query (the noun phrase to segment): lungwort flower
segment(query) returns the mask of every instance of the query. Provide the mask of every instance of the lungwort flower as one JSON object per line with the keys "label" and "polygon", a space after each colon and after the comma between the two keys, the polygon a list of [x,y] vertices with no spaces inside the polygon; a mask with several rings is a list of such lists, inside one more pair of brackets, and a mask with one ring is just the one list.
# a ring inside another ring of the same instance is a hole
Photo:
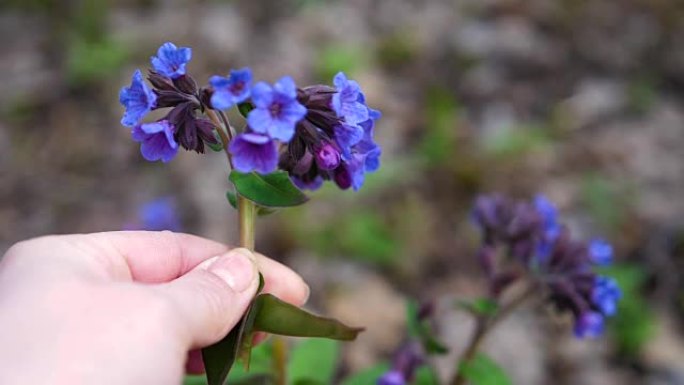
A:
{"label": "lungwort flower", "polygon": [[155,93],[144,83],[140,70],[136,70],[133,75],[130,87],[122,88],[119,95],[119,101],[125,108],[124,116],[121,120],[121,124],[128,127],[132,127],[139,123],[145,115],[153,109],[157,98]]}
{"label": "lungwort flower", "polygon": [[179,48],[171,42],[166,42],[158,50],[157,55],[151,58],[151,63],[156,73],[169,78],[174,79],[178,78],[186,74],[186,64],[192,59],[192,52],[190,48],[186,47],[181,47]]}
{"label": "lungwort flower", "polygon": [[213,76],[210,79],[210,83],[213,88],[214,92],[211,98],[211,104],[213,108],[223,110],[228,109],[237,104],[243,102],[249,98],[250,94],[250,85],[252,78],[252,71],[248,68],[244,68],[239,70],[232,70],[229,77]]}
{"label": "lungwort flower", "polygon": [[[612,247],[604,241],[583,242],[574,239],[567,227],[560,224],[556,207],[546,197],[538,196],[531,202],[517,202],[501,195],[480,196],[476,202],[473,215],[483,234],[483,244],[478,256],[490,280],[493,295],[499,295],[505,286],[525,276],[548,293],[550,301],[561,311],[567,311],[573,314],[575,319],[575,334],[579,337],[595,337],[603,331],[604,318],[615,315],[621,294],[618,284],[611,278],[595,274],[593,266],[609,264],[612,258]],[[519,274],[520,269],[516,267],[495,269],[500,265],[494,261],[498,249],[507,250],[513,261],[523,268],[525,274]]]}
{"label": "lungwort flower", "polygon": [[174,158],[178,150],[178,145],[173,136],[174,126],[166,120],[162,120],[157,122],[145,124],[141,124],[134,127],[132,131],[132,138],[137,142],[141,143],[141,152],[144,158],[149,161],[155,161],[160,160],[167,162]]}
{"label": "lungwort flower", "polygon": [[273,87],[264,82],[260,82],[255,85],[252,91],[252,101],[255,107],[247,117],[247,122],[250,128],[255,132],[269,135],[271,138],[279,140],[283,142],[289,142],[294,134],[297,122],[303,118],[307,111],[297,100],[297,92],[295,83],[291,77],[283,77],[275,83]]}

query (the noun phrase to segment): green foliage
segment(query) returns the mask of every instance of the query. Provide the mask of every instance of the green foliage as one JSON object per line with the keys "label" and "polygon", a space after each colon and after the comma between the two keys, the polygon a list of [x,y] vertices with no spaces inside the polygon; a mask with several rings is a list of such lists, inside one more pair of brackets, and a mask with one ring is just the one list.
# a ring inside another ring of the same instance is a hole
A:
{"label": "green foliage", "polygon": [[462,362],[459,370],[460,370],[464,377],[473,385],[512,385],[512,382],[506,373],[499,365],[484,354],[478,354],[473,359],[468,362]]}
{"label": "green foliage", "polygon": [[326,385],[331,384],[335,373],[339,354],[339,343],[335,341],[323,339],[307,339],[300,342],[291,350],[287,368],[288,384],[318,383]]}
{"label": "green foliage", "polygon": [[254,172],[250,173],[241,173],[236,171],[232,171],[229,178],[240,195],[256,203],[261,206],[270,207],[287,207],[301,205],[309,199],[302,192],[293,185],[287,173],[283,171],[279,171],[266,175],[262,175]]}
{"label": "green foliage", "polygon": [[349,75],[360,69],[363,65],[366,59],[364,51],[360,47],[340,44],[329,44],[322,49],[317,58],[315,65],[315,71],[318,77],[327,84],[338,72],[342,71]]}
{"label": "green foliage", "polygon": [[458,306],[468,311],[477,316],[494,316],[499,309],[499,306],[497,302],[489,298],[483,297],[485,298],[480,298],[470,301],[462,301],[458,302]]}
{"label": "green foliage", "polygon": [[552,140],[550,130],[543,127],[531,126],[515,126],[513,127],[506,127],[501,129],[495,134],[489,137],[484,144],[484,150],[491,155],[501,158],[516,158],[522,156],[540,148],[548,146]]}
{"label": "green foliage", "polygon": [[121,67],[125,62],[130,52],[122,45],[110,40],[89,41],[81,38],[75,38],[71,43],[69,47],[66,65],[68,78],[73,85],[80,85],[93,82],[107,77]]}
{"label": "green foliage", "polygon": [[447,90],[440,88],[433,88],[428,94],[425,107],[426,111],[424,115],[427,120],[425,126],[425,133],[423,138],[419,145],[419,152],[429,165],[437,165],[442,164],[449,160],[453,155],[454,150],[457,146],[457,128],[459,111],[458,110],[458,105],[453,95]]}
{"label": "green foliage", "polygon": [[600,226],[609,231],[616,231],[625,220],[625,207],[629,207],[631,200],[630,194],[607,178],[597,174],[587,174],[582,183],[582,200],[589,212]]}
{"label": "green foliage", "polygon": [[[272,214],[278,211],[278,210],[272,208],[260,206],[256,205],[256,212],[258,216],[264,216]],[[231,191],[226,191],[226,198],[230,205],[235,209],[237,209],[237,197],[235,192]]]}
{"label": "green foliage", "polygon": [[427,353],[432,354],[444,354],[448,353],[448,348],[438,341],[428,320],[418,320],[419,305],[414,301],[409,301],[407,304],[407,327],[409,336],[419,339]]}
{"label": "green foliage", "polygon": [[389,265],[395,261],[400,252],[400,242],[392,233],[377,213],[368,210],[364,211],[353,211],[319,227],[304,229],[306,233],[303,237],[322,255],[329,254],[331,250],[336,250],[346,255],[361,258],[366,261],[380,265]]}
{"label": "green foliage", "polygon": [[641,292],[647,276],[644,271],[636,265],[624,264],[619,264],[602,270],[602,273],[614,278],[622,290],[622,297],[618,304],[618,311],[615,317],[609,319],[609,329],[614,336],[620,353],[629,357],[637,357],[644,346],[653,336],[655,332],[655,325],[654,316]]}
{"label": "green foliage", "polygon": [[372,385],[376,383],[377,379],[390,369],[390,363],[382,363],[351,375],[342,381],[342,385]]}
{"label": "green foliage", "polygon": [[238,109],[238,110],[243,117],[246,118],[251,111],[255,108],[253,104],[249,102],[242,102],[237,105]]}
{"label": "green foliage", "polygon": [[439,380],[436,374],[432,368],[428,366],[424,365],[419,367],[416,371],[415,378],[411,385],[440,385]]}
{"label": "green foliage", "polygon": [[364,328],[355,328],[347,326],[336,320],[311,314],[302,309],[281,300],[270,294],[259,294],[254,303],[254,312],[255,316],[253,326],[247,331],[261,331],[281,335],[300,337],[320,337],[347,341],[354,340]]}

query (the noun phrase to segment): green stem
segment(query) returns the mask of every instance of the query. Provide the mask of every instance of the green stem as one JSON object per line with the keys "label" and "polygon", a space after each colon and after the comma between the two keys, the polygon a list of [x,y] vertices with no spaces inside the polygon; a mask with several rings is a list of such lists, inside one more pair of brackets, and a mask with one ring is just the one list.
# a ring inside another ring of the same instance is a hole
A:
{"label": "green stem", "polygon": [[255,229],[256,207],[254,203],[238,194],[237,199],[239,222],[239,245],[253,251],[255,248]]}
{"label": "green stem", "polygon": [[478,316],[473,334],[467,347],[460,359],[457,367],[457,371],[450,384],[453,385],[463,385],[467,382],[462,369],[464,364],[468,363],[474,359],[478,352],[481,345],[488,334],[497,324],[509,315],[536,292],[536,285],[530,285],[527,289],[504,306],[492,316]]}
{"label": "green stem", "polygon": [[281,336],[273,336],[272,347],[272,367],[274,375],[274,385],[286,385],[287,381],[286,369],[287,357],[287,343],[285,339]]}

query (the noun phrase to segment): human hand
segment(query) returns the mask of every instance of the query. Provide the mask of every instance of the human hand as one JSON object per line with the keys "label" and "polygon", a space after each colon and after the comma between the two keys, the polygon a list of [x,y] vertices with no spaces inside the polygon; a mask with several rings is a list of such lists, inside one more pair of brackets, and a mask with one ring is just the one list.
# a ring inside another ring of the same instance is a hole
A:
{"label": "human hand", "polygon": [[264,290],[296,305],[302,305],[308,297],[309,289],[300,277],[284,265],[244,249],[230,249],[222,244],[194,236],[166,232],[114,232],[79,235],[49,236],[21,242],[9,249],[0,263],[0,358],[3,368],[0,372],[0,384],[67,384],[130,385],[181,384],[185,365],[196,368],[200,356],[194,353],[187,362],[188,352],[217,342],[238,322],[256,291],[258,284],[257,268],[264,276],[266,283]]}

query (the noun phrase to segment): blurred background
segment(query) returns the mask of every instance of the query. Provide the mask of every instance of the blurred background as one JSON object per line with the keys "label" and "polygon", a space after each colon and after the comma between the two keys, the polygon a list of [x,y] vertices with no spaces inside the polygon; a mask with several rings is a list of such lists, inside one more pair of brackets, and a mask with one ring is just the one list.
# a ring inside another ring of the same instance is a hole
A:
{"label": "blurred background", "polygon": [[345,346],[342,371],[356,371],[390,356],[403,337],[405,299],[439,299],[441,333],[453,348],[452,356],[437,363],[442,373],[448,373],[472,326],[452,305],[455,299],[483,294],[483,280],[473,256],[479,238],[467,215],[476,193],[503,192],[525,199],[542,192],[558,204],[565,222],[581,237],[603,236],[615,245],[617,264],[612,270],[626,292],[619,315],[611,324],[607,338],[581,343],[572,337],[570,320],[527,307],[505,322],[484,349],[521,384],[684,384],[684,283],[681,276],[684,263],[684,2],[677,0],[284,0],[217,1],[143,0],[0,0],[0,252],[19,240],[44,234],[118,230],[142,221],[141,206],[162,196],[171,200],[183,230],[229,243],[236,241],[235,214],[224,199],[229,184],[224,155],[182,152],[170,165],[145,162],[120,121],[119,91],[136,68],[147,69],[150,57],[165,40],[194,48],[189,71],[197,80],[249,65],[257,78],[271,81],[290,73],[300,85],[327,82],[341,69],[360,82],[372,106],[384,112],[376,131],[384,150],[380,172],[370,175],[361,192],[341,192],[329,186],[316,193],[311,203],[260,220],[257,239],[259,250],[296,268],[312,285],[311,308],[368,328],[358,342]]}

